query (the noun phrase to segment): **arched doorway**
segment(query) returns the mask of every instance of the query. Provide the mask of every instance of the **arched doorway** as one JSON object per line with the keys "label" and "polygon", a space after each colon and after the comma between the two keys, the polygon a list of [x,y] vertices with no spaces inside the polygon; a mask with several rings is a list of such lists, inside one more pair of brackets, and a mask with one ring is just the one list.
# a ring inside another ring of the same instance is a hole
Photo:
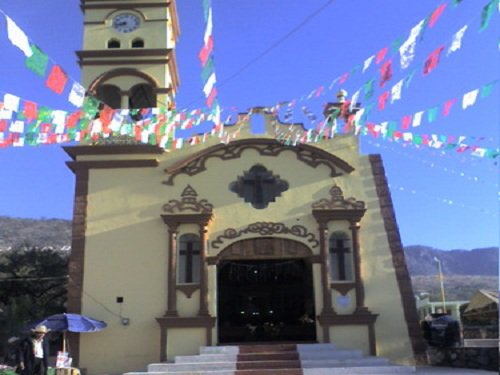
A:
{"label": "arched doorway", "polygon": [[301,243],[290,240],[277,238],[260,238],[240,241],[230,246],[220,253],[218,258],[217,277],[217,296],[218,343],[257,342],[316,341],[313,283],[311,258],[312,251]]}

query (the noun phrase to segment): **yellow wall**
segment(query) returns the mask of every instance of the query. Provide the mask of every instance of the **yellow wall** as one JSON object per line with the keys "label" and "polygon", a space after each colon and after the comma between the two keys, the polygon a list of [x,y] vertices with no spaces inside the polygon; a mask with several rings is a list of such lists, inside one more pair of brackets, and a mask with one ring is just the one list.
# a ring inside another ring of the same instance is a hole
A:
{"label": "yellow wall", "polygon": [[[168,177],[163,170],[192,153],[217,142],[186,148],[161,155],[159,168],[99,169],[90,171],[85,252],[85,271],[82,313],[107,321],[109,327],[100,333],[81,335],[81,367],[88,369],[88,374],[113,373],[145,369],[147,364],[159,360],[159,326],[154,318],[163,316],[166,309],[167,279],[167,228],[160,217],[163,205],[172,199],[180,199],[182,192],[188,183],[198,192],[198,199],[206,199],[214,205],[214,219],[208,230],[209,243],[228,228],[242,229],[255,222],[281,222],[288,226],[300,224],[318,236],[316,223],[311,214],[311,203],[323,198],[329,198],[328,190],[336,183],[343,191],[345,198],[352,197],[366,202],[367,212],[361,222],[361,268],[365,287],[366,305],[373,313],[380,315],[375,325],[378,354],[402,362],[407,361],[412,355],[399,292],[375,191],[375,186],[367,157],[359,157],[355,139],[346,137],[317,145],[330,150],[357,169],[349,175],[333,178],[329,177],[330,170],[323,166],[313,168],[297,160],[295,152],[285,151],[277,157],[262,156],[252,150],[244,151],[240,158],[231,160],[209,159],[206,164],[207,170],[191,177],[181,174],[176,177],[172,187],[161,183]],[[269,205],[269,209],[257,210],[229,190],[228,185],[256,163],[260,163],[289,183],[290,188]],[[170,360],[176,354],[195,354],[199,345],[206,345],[204,329],[185,329],[168,330],[168,352]],[[341,347],[360,348],[367,352],[367,327],[335,326],[331,328],[331,339]],[[180,316],[195,316],[198,309],[199,295],[196,291],[189,300],[182,292],[177,292]],[[209,266],[209,312],[216,317],[216,266]],[[316,313],[320,314],[322,308],[320,266],[316,263],[313,267],[313,276]],[[209,256],[216,255],[231,243],[254,235],[247,234],[232,240],[225,240],[220,249],[208,248]],[[281,234],[277,235],[310,245],[302,238]],[[120,325],[120,315],[130,318],[130,326]],[[142,155],[124,155],[114,157],[121,159],[137,158]],[[118,295],[125,298],[121,306],[115,302]],[[217,343],[217,330],[213,329],[213,344]],[[322,329],[317,327],[318,340],[322,341]],[[330,228],[346,228],[346,222]],[[334,304],[339,293],[332,291]],[[347,294],[355,301],[354,290]],[[352,312],[353,306],[339,313]],[[97,159],[83,156],[77,160]],[[312,251],[319,253],[319,246]]]}

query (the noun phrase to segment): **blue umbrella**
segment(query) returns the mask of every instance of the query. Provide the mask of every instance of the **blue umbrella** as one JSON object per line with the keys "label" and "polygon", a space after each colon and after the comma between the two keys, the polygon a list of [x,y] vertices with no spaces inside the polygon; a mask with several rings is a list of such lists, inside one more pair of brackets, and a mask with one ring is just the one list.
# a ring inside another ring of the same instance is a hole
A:
{"label": "blue umbrella", "polygon": [[90,317],[78,314],[66,313],[52,315],[37,322],[36,325],[43,325],[51,330],[63,332],[63,351],[66,351],[66,340],[65,333],[66,331],[73,332],[95,332],[104,329],[107,325],[105,322],[94,319]]}

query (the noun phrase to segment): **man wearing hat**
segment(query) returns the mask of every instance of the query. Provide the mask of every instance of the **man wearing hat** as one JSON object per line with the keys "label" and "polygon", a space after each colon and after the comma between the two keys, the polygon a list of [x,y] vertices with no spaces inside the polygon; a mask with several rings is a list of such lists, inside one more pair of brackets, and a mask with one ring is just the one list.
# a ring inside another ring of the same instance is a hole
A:
{"label": "man wearing hat", "polygon": [[33,329],[32,330],[32,335],[21,342],[19,347],[18,360],[18,370],[21,375],[46,375],[48,367],[48,354],[49,356],[48,343],[44,339],[48,331],[47,327],[43,325],[40,325]]}

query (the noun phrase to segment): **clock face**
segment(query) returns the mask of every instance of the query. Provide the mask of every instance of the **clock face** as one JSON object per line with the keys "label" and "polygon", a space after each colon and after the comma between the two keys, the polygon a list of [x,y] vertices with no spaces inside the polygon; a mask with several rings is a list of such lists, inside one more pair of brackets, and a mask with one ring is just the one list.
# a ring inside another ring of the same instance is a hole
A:
{"label": "clock face", "polygon": [[112,22],[112,26],[115,31],[122,33],[128,33],[133,31],[137,29],[140,25],[140,21],[138,17],[133,14],[129,13],[123,13],[114,17]]}

